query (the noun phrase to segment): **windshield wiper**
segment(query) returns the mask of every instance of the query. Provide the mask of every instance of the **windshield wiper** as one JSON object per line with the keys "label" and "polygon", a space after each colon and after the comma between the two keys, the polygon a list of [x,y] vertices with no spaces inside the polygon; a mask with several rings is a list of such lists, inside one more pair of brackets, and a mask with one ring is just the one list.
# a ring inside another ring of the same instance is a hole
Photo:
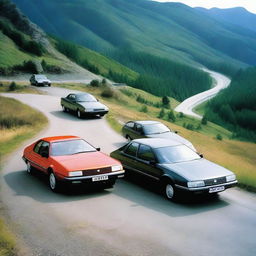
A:
{"label": "windshield wiper", "polygon": [[91,151],[78,151],[80,152],[76,152],[72,154],[70,155],[73,155],[83,153],[89,152]]}

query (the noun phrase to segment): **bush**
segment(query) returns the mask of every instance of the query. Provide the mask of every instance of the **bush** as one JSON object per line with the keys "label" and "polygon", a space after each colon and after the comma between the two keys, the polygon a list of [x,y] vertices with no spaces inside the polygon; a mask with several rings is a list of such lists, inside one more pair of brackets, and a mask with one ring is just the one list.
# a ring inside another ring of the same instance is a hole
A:
{"label": "bush", "polygon": [[206,125],[207,125],[208,120],[207,119],[205,115],[204,115],[201,121],[201,124]]}
{"label": "bush", "polygon": [[15,70],[31,73],[38,73],[36,64],[32,61],[30,60],[28,61],[24,61],[22,65],[17,65],[12,68]]}
{"label": "bush", "polygon": [[176,118],[174,113],[173,110],[170,110],[168,113],[168,120],[174,122],[176,121]]}
{"label": "bush", "polygon": [[100,84],[99,80],[94,79],[94,81],[93,79],[90,83],[91,86],[95,87],[99,87],[100,85]]}
{"label": "bush", "polygon": [[15,91],[17,88],[17,86],[15,82],[11,82],[10,86],[9,84],[9,89],[7,90],[11,91]]}
{"label": "bush", "polygon": [[162,118],[160,119],[164,118],[165,114],[165,112],[163,108],[162,108],[159,113],[158,116],[158,118]]}
{"label": "bush", "polygon": [[140,110],[140,112],[142,112],[147,113],[148,111],[148,109],[146,105],[143,105]]}
{"label": "bush", "polygon": [[163,96],[162,99],[162,103],[164,107],[169,108],[170,106],[170,101],[168,97],[167,96]]}
{"label": "bush", "polygon": [[186,124],[185,128],[189,130],[192,130],[193,132],[194,128],[194,125],[189,123],[187,124]]}
{"label": "bush", "polygon": [[114,89],[110,88],[111,87],[107,87],[102,91],[101,96],[107,98],[111,98],[115,96],[115,92]]}
{"label": "bush", "polygon": [[217,134],[216,137],[216,139],[221,141],[223,139],[221,135],[219,134]]}
{"label": "bush", "polygon": [[179,112],[179,118],[184,118],[185,116],[183,112]]}

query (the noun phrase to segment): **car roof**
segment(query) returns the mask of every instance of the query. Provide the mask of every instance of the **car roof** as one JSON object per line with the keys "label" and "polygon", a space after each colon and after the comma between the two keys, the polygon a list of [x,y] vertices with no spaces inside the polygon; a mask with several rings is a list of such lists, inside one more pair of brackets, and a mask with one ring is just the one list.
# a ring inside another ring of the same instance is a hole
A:
{"label": "car roof", "polygon": [[42,138],[42,140],[49,142],[53,142],[66,140],[77,139],[81,139],[80,137],[71,135],[65,135],[63,136],[55,136]]}
{"label": "car roof", "polygon": [[184,145],[182,143],[175,140],[170,139],[154,138],[144,138],[140,139],[136,139],[131,142],[138,142],[138,143],[150,146],[152,148],[158,148],[171,146]]}
{"label": "car roof", "polygon": [[154,124],[158,124],[161,122],[149,120],[142,120],[140,121],[130,121],[128,122],[133,122],[137,124],[145,125]]}
{"label": "car roof", "polygon": [[92,95],[89,93],[84,92],[82,93],[71,93],[69,94],[80,95]]}

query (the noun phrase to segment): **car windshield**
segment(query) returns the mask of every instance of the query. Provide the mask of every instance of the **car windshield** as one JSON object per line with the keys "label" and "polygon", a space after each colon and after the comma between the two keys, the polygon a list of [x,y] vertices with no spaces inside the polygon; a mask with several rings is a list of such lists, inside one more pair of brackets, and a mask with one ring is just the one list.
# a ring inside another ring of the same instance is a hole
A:
{"label": "car windshield", "polygon": [[199,155],[187,146],[185,145],[179,145],[177,146],[173,146],[163,147],[155,149],[155,152],[157,156],[159,163],[164,163],[162,164],[171,163],[176,163],[195,160],[201,158]]}
{"label": "car windshield", "polygon": [[36,75],[35,78],[38,79],[47,79],[45,75]]}
{"label": "car windshield", "polygon": [[85,141],[81,139],[79,140],[71,140],[56,142],[52,143],[51,150],[51,155],[54,156],[70,155],[89,152],[94,152],[97,150]]}
{"label": "car windshield", "polygon": [[144,128],[144,133],[147,135],[155,134],[159,134],[163,133],[170,132],[170,129],[164,125],[160,123],[156,123],[154,124],[148,124],[143,126]]}
{"label": "car windshield", "polygon": [[76,95],[77,101],[82,102],[97,102],[96,98],[93,96],[89,94],[83,94],[79,95]]}

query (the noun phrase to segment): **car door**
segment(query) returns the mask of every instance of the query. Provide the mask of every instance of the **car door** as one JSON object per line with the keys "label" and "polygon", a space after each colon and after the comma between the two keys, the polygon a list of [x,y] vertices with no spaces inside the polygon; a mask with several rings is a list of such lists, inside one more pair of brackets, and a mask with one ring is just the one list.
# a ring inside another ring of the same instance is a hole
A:
{"label": "car door", "polygon": [[136,162],[137,151],[139,147],[139,144],[136,142],[131,142],[120,154],[120,159],[119,159],[122,163],[125,169],[127,169],[133,171],[137,171],[136,166],[137,166]]}
{"label": "car door", "polygon": [[145,137],[143,134],[144,134],[142,125],[140,124],[135,124],[134,128],[133,129],[133,134],[132,139],[137,139]]}
{"label": "car door", "polygon": [[75,101],[76,99],[76,98],[75,94],[70,94],[66,97],[68,106],[67,105],[68,109],[69,109],[73,111],[76,111],[77,110]]}
{"label": "car door", "polygon": [[157,167],[156,159],[151,147],[148,146],[143,144],[140,144],[137,152],[136,167],[139,172],[148,177],[155,180],[159,180],[162,175],[163,171]]}
{"label": "car door", "polygon": [[131,121],[127,123],[126,123],[124,127],[122,133],[124,134],[122,135],[126,137],[126,138],[128,137],[133,138],[133,134],[134,132],[133,127],[134,129],[135,123]]}
{"label": "car door", "polygon": [[47,173],[47,170],[50,164],[49,163],[48,157],[49,155],[49,149],[50,145],[49,142],[48,142],[41,140],[35,146],[32,152],[31,151],[30,159],[29,159],[32,165],[33,166],[39,170],[43,172]]}

